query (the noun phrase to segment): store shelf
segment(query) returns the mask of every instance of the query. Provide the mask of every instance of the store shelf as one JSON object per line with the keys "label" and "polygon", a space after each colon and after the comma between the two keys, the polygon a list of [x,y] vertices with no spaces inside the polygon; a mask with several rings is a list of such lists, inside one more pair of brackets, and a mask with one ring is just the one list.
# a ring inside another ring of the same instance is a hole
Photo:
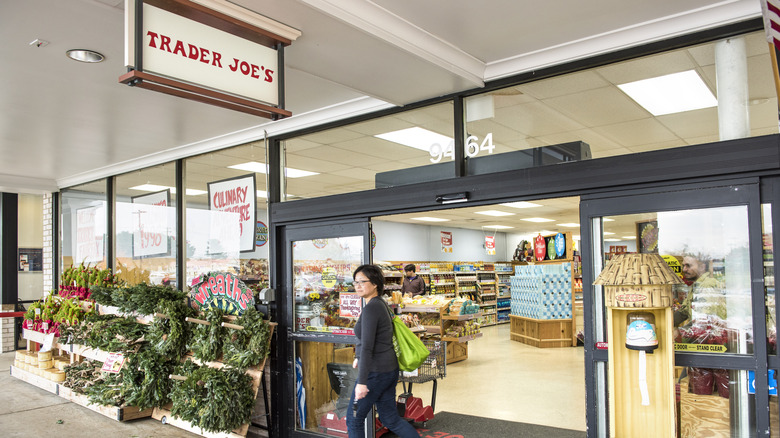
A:
{"label": "store shelf", "polygon": [[498,312],[499,311],[504,310],[511,309],[511,306],[505,306],[503,307],[497,307]]}
{"label": "store shelf", "polygon": [[443,341],[450,342],[465,343],[478,338],[482,337],[484,335],[481,333],[477,333],[475,334],[466,336],[458,337],[451,337],[443,336],[442,339]]}
{"label": "store shelf", "polygon": [[440,313],[442,305],[430,306],[405,306],[400,309],[402,313]]}
{"label": "store shelf", "polygon": [[458,321],[469,320],[477,318],[483,316],[482,312],[477,313],[461,315],[453,315],[445,314],[447,315],[442,315],[442,319],[447,320],[454,320]]}
{"label": "store shelf", "polygon": [[10,375],[18,379],[56,395],[59,395],[59,384],[45,378],[41,377],[12,365],[10,368]]}
{"label": "store shelf", "polygon": [[495,306],[497,305],[497,302],[495,301],[491,301],[489,302],[482,302],[484,303],[480,304],[480,307]]}
{"label": "store shelf", "polygon": [[424,327],[426,332],[432,334],[441,334],[442,331],[440,326],[436,325],[438,326],[422,326]]}

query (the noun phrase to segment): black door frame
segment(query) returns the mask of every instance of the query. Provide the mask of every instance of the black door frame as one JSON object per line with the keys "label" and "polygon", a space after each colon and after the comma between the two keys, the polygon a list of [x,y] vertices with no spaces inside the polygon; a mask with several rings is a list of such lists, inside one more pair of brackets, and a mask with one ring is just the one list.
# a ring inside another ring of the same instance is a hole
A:
{"label": "black door frame", "polygon": [[[665,185],[657,187],[623,191],[606,195],[587,195],[582,197],[580,206],[581,248],[583,266],[591,269],[583,269],[584,305],[585,320],[586,402],[588,409],[588,430],[608,431],[609,421],[598,407],[599,400],[607,400],[604,386],[607,364],[607,350],[596,349],[596,318],[601,318],[602,327],[606,327],[606,317],[603,311],[594,307],[594,298],[598,288],[592,285],[597,273],[594,267],[602,266],[602,262],[593,260],[594,247],[603,249],[603,242],[593,242],[596,232],[593,225],[594,220],[600,217],[647,212],[680,210],[742,205],[747,206],[750,244],[750,263],[754,342],[752,355],[724,355],[675,352],[675,366],[755,370],[756,387],[755,406],[769,406],[767,387],[767,345],[765,341],[766,327],[765,313],[763,275],[761,204],[759,178],[754,178],[728,179],[704,183]],[[756,409],[755,424],[759,436],[769,436],[769,409]],[[601,333],[599,340],[605,340],[605,334]],[[608,405],[602,406],[608,413]]]}
{"label": "black door frame", "polygon": [[271,386],[272,394],[286,394],[274,399],[278,401],[272,405],[274,436],[290,436],[313,437],[321,435],[296,429],[295,356],[294,345],[295,341],[305,341],[354,344],[354,336],[312,332],[300,333],[294,331],[294,315],[292,245],[294,241],[351,236],[363,236],[363,263],[371,263],[371,221],[366,217],[344,220],[309,221],[290,225],[272,225],[270,230],[273,236],[278,237],[275,253],[281,263],[275,263],[276,283],[274,287],[276,291],[278,325],[277,329],[276,358]]}
{"label": "black door frame", "polygon": [[[492,175],[467,176],[440,181],[286,202],[271,203],[269,210],[270,231],[279,243],[283,241],[282,227],[320,225],[385,215],[446,209],[453,206],[437,204],[435,200],[436,194],[466,191],[470,193],[470,201],[459,206],[477,206],[513,201],[529,201],[554,197],[577,196],[594,198],[643,190],[653,192],[673,190],[682,185],[707,187],[723,185],[723,181],[738,178],[752,178],[757,181],[761,176],[780,175],[780,135],[776,134],[652,152],[497,173]],[[274,371],[280,382],[272,391],[276,400],[288,400],[292,394],[283,388],[292,371],[285,359],[280,359]],[[278,279],[285,274],[285,256],[272,240],[270,259],[273,287],[277,287]],[[291,420],[279,418],[284,411],[274,407],[276,436],[296,436],[292,428],[285,428]],[[587,385],[587,415],[596,418],[596,406],[593,402],[595,387]],[[287,358],[291,338],[279,337],[277,358]],[[606,360],[606,351],[593,351],[593,358]],[[588,376],[595,371],[589,365],[599,362],[586,361]],[[598,430],[589,427],[588,436],[595,437]],[[279,303],[280,315],[289,311]],[[703,359],[693,358],[689,362],[695,364]],[[583,304],[590,305],[589,298]],[[281,299],[282,291],[276,295]],[[585,307],[587,313],[593,309]],[[287,327],[280,327],[283,333]]]}

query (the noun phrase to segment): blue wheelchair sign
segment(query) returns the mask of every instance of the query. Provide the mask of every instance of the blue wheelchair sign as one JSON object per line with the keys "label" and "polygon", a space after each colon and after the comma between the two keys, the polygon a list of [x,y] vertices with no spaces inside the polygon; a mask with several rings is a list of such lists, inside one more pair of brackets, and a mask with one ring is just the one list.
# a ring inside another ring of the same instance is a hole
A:
{"label": "blue wheelchair sign", "polygon": [[[778,395],[777,380],[775,374],[775,370],[770,369],[768,372],[768,395]],[[755,394],[755,376],[754,371],[748,371],[748,394]]]}

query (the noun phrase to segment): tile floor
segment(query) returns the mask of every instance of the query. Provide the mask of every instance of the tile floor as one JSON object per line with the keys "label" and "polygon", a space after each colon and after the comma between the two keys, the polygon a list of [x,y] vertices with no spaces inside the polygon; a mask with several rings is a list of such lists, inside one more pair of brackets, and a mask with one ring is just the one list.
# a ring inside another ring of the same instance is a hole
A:
{"label": "tile floor", "polygon": [[[469,343],[469,359],[446,366],[447,376],[438,382],[435,411],[444,411],[584,431],[586,430],[585,401],[584,351],[582,347],[554,348],[536,348],[509,339],[509,323],[483,328],[483,337]],[[413,395],[422,398],[424,405],[430,405],[433,383],[413,384]]]}

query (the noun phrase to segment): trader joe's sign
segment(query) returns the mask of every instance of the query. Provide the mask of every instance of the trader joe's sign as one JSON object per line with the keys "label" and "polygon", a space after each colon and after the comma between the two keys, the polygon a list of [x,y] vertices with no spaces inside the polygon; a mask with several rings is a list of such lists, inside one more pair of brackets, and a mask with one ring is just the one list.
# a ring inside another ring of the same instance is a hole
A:
{"label": "trader joe's sign", "polygon": [[217,212],[228,213],[223,215],[217,214],[212,214],[212,238],[218,240],[225,230],[232,231],[238,234],[240,252],[255,251],[256,239],[256,188],[255,173],[246,176],[217,181],[208,183],[209,199],[209,210]]}
{"label": "trader joe's sign", "polygon": [[223,310],[226,315],[241,315],[249,307],[254,306],[254,293],[238,277],[233,274],[224,272],[210,272],[194,279],[191,285],[190,293],[190,297],[196,304],[198,308],[202,311],[208,308],[217,307]]}

